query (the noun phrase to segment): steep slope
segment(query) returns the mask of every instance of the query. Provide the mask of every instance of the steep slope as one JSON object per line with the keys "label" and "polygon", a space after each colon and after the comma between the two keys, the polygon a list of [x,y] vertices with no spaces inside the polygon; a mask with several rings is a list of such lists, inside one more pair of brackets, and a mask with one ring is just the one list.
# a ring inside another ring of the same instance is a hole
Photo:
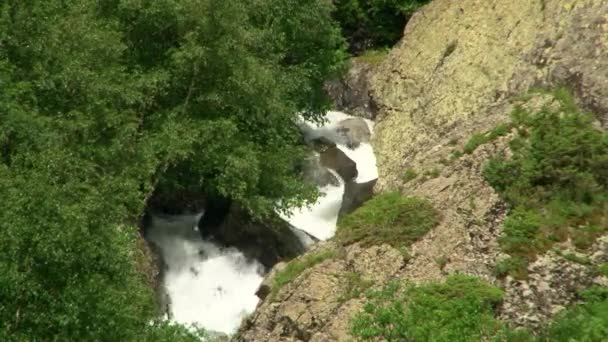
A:
{"label": "steep slope", "polygon": [[[378,159],[379,179],[375,189],[376,193],[392,191],[428,199],[441,214],[441,222],[405,253],[387,245],[366,247],[356,244],[344,247],[332,241],[317,248],[334,253],[318,263],[307,263],[308,268],[265,300],[242,327],[237,341],[345,341],[354,339],[349,334],[350,318],[363,307],[364,290],[397,278],[417,283],[444,279],[449,274],[462,272],[479,277],[504,288],[505,296],[499,311],[501,317],[517,325],[536,326],[543,324],[576,298],[576,291],[593,284],[608,285],[608,279],[594,272],[592,268],[608,261],[608,238],[599,238],[582,256],[589,265],[582,265],[573,258],[563,258],[564,252],[549,251],[528,266],[528,279],[496,278],[494,272],[497,262],[505,258],[498,241],[509,206],[484,179],[481,169],[491,157],[501,153],[510,155],[508,142],[514,135],[507,132],[480,144],[466,153],[468,139],[476,133],[487,132],[510,120],[510,114],[517,105],[533,111],[554,104],[554,98],[545,92],[523,97],[531,88],[550,88],[566,85],[574,92],[578,105],[596,114],[596,127],[608,128],[608,3],[601,0],[466,0],[460,1],[436,0],[415,14],[405,30],[404,39],[391,52],[382,64],[374,68],[370,92],[377,107],[376,132],[372,140]],[[311,251],[296,262],[303,262],[319,251]],[[565,252],[571,249],[567,240],[560,246]]]}

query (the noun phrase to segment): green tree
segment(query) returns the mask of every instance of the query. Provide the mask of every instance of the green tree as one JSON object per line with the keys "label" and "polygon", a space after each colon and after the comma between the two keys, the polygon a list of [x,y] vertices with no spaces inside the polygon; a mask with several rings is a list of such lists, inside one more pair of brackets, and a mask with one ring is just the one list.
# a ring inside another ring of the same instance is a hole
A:
{"label": "green tree", "polygon": [[429,2],[431,0],[335,0],[336,7],[335,18],[340,22],[343,32],[349,43],[352,52],[358,53],[365,49],[391,46],[401,39],[404,28],[406,23],[414,12],[420,7]]}
{"label": "green tree", "polygon": [[298,137],[295,121],[298,112],[311,119],[319,119],[327,104],[320,90],[323,80],[339,70],[344,56],[340,34],[331,19],[332,6],[327,1],[261,0],[251,2],[216,0],[7,0],[0,3],[0,250],[0,340],[97,340],[120,341],[192,337],[180,327],[148,324],[157,315],[152,291],[141,271],[143,256],[137,246],[137,223],[152,192],[167,193],[191,188],[236,199],[257,216],[314,199],[315,189],[301,182],[293,167],[305,150]]}

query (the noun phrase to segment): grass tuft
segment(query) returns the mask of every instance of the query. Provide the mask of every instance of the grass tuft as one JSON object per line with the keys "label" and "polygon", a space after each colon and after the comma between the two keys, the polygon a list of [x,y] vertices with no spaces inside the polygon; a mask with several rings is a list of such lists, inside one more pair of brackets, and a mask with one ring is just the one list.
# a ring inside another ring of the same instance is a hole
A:
{"label": "grass tuft", "polygon": [[423,236],[439,223],[439,214],[427,200],[411,197],[405,197],[398,193],[385,193],[376,196],[352,213],[339,220],[336,236],[337,241],[345,245],[359,242],[365,246],[382,244],[386,243],[396,248],[407,247]]}

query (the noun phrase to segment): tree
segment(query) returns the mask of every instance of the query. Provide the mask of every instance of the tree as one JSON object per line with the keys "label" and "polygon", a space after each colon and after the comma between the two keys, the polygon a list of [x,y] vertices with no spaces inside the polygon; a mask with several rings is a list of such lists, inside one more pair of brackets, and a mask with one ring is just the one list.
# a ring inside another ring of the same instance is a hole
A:
{"label": "tree", "polygon": [[344,54],[339,33],[330,18],[332,8],[328,1],[262,0],[248,2],[217,0],[54,0],[36,1],[8,0],[0,3],[0,196],[2,203],[0,218],[0,338],[11,340],[55,339],[60,340],[142,340],[145,336],[188,337],[187,332],[171,326],[148,324],[157,315],[152,292],[141,271],[143,257],[137,246],[137,222],[151,193],[191,188],[232,198],[259,215],[314,199],[315,189],[301,182],[293,167],[304,150],[294,123],[297,113],[318,120],[326,105],[320,87],[324,79],[339,70]]}

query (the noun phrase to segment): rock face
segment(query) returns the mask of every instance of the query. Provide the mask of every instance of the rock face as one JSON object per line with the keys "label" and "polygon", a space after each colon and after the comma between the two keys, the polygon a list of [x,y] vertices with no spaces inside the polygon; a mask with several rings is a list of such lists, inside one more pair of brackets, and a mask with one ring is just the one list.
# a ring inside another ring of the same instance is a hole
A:
{"label": "rock face", "polygon": [[[415,14],[405,29],[404,38],[381,64],[375,67],[367,89],[377,111],[375,132],[372,138],[380,174],[374,192],[396,191],[429,199],[442,215],[441,223],[411,247],[409,262],[397,261],[397,252],[386,246],[375,246],[367,249],[348,245],[343,253],[353,258],[328,260],[306,271],[282,289],[275,301],[265,300],[254,314],[243,326],[237,339],[241,341],[329,341],[354,340],[348,334],[350,316],[361,308],[361,299],[354,298],[342,303],[337,302],[341,275],[356,271],[375,278],[374,284],[381,284],[394,277],[413,282],[439,280],[452,273],[461,272],[478,276],[505,288],[506,293],[501,316],[515,324],[533,327],[545,322],[573,300],[576,291],[590,284],[608,282],[605,277],[597,277],[585,268],[550,251],[529,266],[529,280],[496,279],[493,273],[497,260],[503,257],[497,242],[507,210],[506,205],[484,179],[480,171],[488,159],[499,152],[509,155],[508,136],[490,142],[459,158],[451,158],[453,152],[461,149],[474,133],[485,132],[508,120],[515,105],[534,106],[551,103],[552,99],[539,94],[522,102],[521,95],[533,87],[567,85],[572,88],[580,105],[597,115],[598,126],[608,129],[608,2],[601,0],[460,0],[435,0]],[[594,266],[606,261],[608,250],[604,236],[587,255]],[[405,176],[406,170],[414,170],[419,176],[412,180]],[[359,258],[364,259],[370,270],[356,266]],[[325,248],[337,248],[329,242]]]}
{"label": "rock face", "polygon": [[364,292],[367,287],[386,282],[402,268],[404,262],[400,252],[386,245],[362,249],[357,245],[349,246],[343,250],[337,251],[337,246],[330,242],[320,244],[308,253],[319,253],[330,250],[336,251],[336,255],[307,270],[295,280],[282,288],[274,298],[268,297],[258,308],[255,313],[244,322],[235,340],[243,341],[352,341],[347,332],[350,317],[363,306],[356,292]]}
{"label": "rock face", "polygon": [[377,107],[370,91],[370,79],[374,72],[375,65],[363,62],[353,62],[353,65],[342,79],[330,81],[326,85],[326,91],[333,100],[337,110],[347,112],[353,115],[373,120],[377,112]]}

